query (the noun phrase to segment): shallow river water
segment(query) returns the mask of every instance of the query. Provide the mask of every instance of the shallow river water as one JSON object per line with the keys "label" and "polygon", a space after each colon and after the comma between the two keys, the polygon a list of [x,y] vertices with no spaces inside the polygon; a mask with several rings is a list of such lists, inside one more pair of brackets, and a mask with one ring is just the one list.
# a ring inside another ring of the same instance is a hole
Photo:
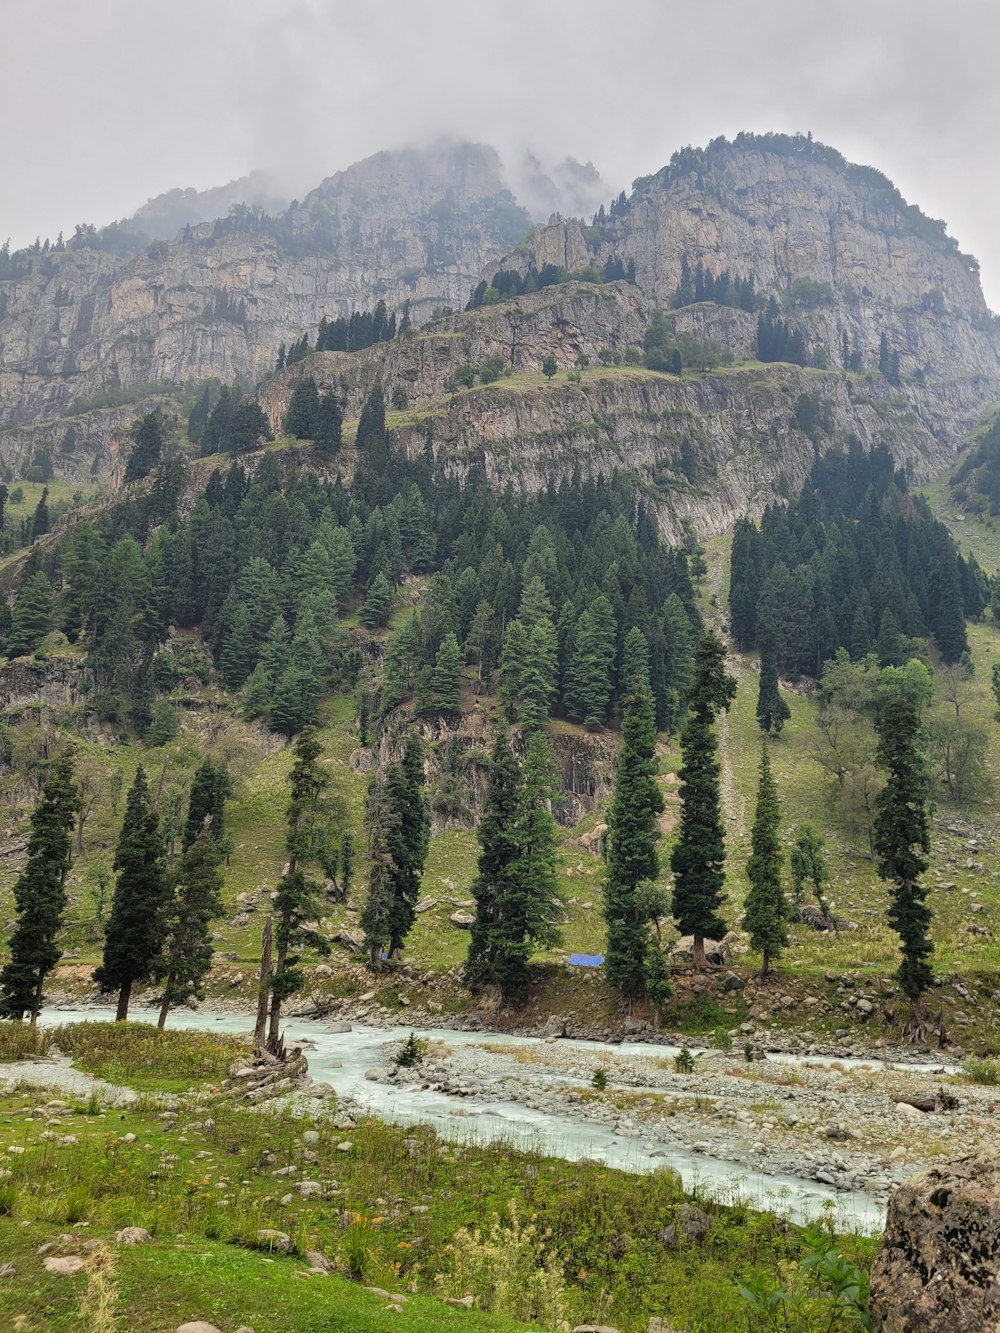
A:
{"label": "shallow river water", "polygon": [[[355,1023],[349,1033],[335,1032],[323,1021],[290,1020],[282,1027],[288,1042],[304,1042],[311,1077],[331,1084],[340,1098],[348,1098],[379,1118],[400,1123],[432,1125],[441,1136],[455,1142],[504,1140],[515,1146],[571,1160],[591,1158],[622,1170],[643,1173],[665,1164],[679,1170],[685,1186],[724,1200],[741,1197],[755,1207],[801,1222],[815,1218],[833,1205],[839,1229],[864,1232],[880,1228],[884,1220],[884,1203],[867,1193],[839,1191],[807,1178],[754,1170],[647,1136],[623,1137],[609,1127],[584,1119],[569,1102],[560,1114],[542,1112],[513,1101],[461,1100],[462,1117],[455,1118],[458,1098],[424,1088],[416,1078],[412,1084],[367,1081],[365,1071],[389,1065],[387,1048],[409,1035],[410,1027],[378,1028]],[[204,1012],[171,1015],[173,1026],[238,1034],[249,1032],[247,1016]],[[434,1028],[418,1034],[453,1046],[483,1044],[530,1045],[539,1039]],[[622,1055],[671,1056],[678,1048],[637,1042],[614,1044],[568,1041],[559,1043]],[[40,1020],[47,1025],[114,1018],[112,1009],[89,1008],[46,1010]],[[822,1058],[785,1055],[772,1057],[784,1063],[821,1062]],[[155,1020],[155,1012],[133,1007],[133,1018]],[[877,1069],[879,1061],[857,1061]]]}

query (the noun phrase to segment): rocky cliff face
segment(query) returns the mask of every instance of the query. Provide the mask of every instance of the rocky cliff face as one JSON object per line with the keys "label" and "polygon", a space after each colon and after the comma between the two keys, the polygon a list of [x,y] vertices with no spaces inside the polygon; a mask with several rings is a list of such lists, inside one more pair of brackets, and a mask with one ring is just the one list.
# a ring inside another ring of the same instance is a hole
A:
{"label": "rocky cliff face", "polygon": [[[585,476],[627,471],[657,509],[665,533],[675,537],[688,517],[704,537],[722,531],[745,511],[759,511],[784,488],[798,489],[808,473],[816,451],[855,434],[867,448],[882,443],[921,480],[943,469],[997,387],[989,377],[957,377],[948,384],[907,383],[895,388],[879,375],[803,369],[782,364],[724,368],[710,374],[677,377],[633,367],[601,368],[595,362],[603,346],[622,352],[640,342],[651,310],[641,289],[624,282],[601,286],[569,283],[437,322],[415,336],[354,354],[317,353],[271,379],[257,395],[277,430],[297,379],[306,374],[345,397],[347,417],[357,417],[367,392],[380,379],[388,401],[401,388],[408,408],[389,417],[399,444],[415,457],[431,442],[436,455],[458,476],[480,465],[495,484],[536,489],[577,469]],[[677,312],[678,326],[698,336],[717,336],[735,344],[753,338],[752,318],[741,311],[701,305]],[[511,373],[488,385],[449,393],[459,365],[479,366],[496,354]],[[552,355],[561,370],[570,370],[582,352],[592,363],[575,381],[562,374],[550,382],[539,372],[543,356]]]}
{"label": "rocky cliff face", "polygon": [[565,222],[538,229],[530,246],[504,264],[523,271],[530,259],[574,269],[615,256],[635,262],[637,282],[652,304],[666,309],[678,285],[685,258],[693,271],[699,262],[714,276],[727,269],[734,278],[753,279],[757,291],[781,301],[785,316],[806,327],[813,352],[824,346],[831,362],[839,364],[843,333],[870,366],[876,363],[882,333],[900,354],[902,370],[941,380],[964,374],[998,377],[998,343],[982,292],[976,260],[960,251],[943,227],[906,202],[880,172],[847,163],[834,151],[800,137],[740,135],[732,145],[718,140],[706,150],[683,150],[659,173],[640,181],[625,205],[590,228]]}
{"label": "rocky cliff face", "polygon": [[506,251],[527,229],[530,220],[504,185],[499,158],[491,148],[446,144],[421,152],[382,153],[330,178],[294,209],[273,222],[249,212],[217,224],[197,227],[170,242],[158,242],[124,262],[101,250],[85,247],[18,259],[16,276],[0,284],[0,424],[22,425],[59,416],[74,402],[112,386],[219,379],[252,383],[273,366],[278,344],[315,329],[322,315],[333,317],[373,306],[380,298],[396,309],[409,300],[417,323],[439,305],[463,306],[483,266]]}

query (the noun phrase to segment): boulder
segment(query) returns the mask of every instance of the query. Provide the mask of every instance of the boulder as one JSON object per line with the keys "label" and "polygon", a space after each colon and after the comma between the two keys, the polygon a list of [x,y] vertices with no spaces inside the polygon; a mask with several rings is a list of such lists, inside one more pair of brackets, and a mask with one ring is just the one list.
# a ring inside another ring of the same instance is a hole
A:
{"label": "boulder", "polygon": [[458,928],[465,929],[470,929],[474,923],[475,919],[471,913],[463,910],[457,910],[449,915],[449,921]]}
{"label": "boulder", "polygon": [[153,1238],[150,1232],[144,1228],[138,1227],[127,1227],[117,1232],[115,1238],[117,1244],[130,1246],[141,1244],[151,1243]]}
{"label": "boulder", "polygon": [[294,1243],[289,1235],[279,1230],[271,1229],[259,1229],[256,1234],[257,1244],[263,1248],[286,1254],[292,1253],[294,1249]]}
{"label": "boulder", "polygon": [[566,1036],[566,1032],[567,1024],[565,1019],[557,1016],[550,1016],[539,1031],[543,1037],[551,1037],[562,1038]]}
{"label": "boulder", "polygon": [[901,1186],[890,1200],[884,1236],[872,1267],[870,1308],[877,1328],[886,1333],[979,1333],[1000,1326],[1000,1161],[994,1155],[973,1155],[932,1169]]}
{"label": "boulder", "polygon": [[201,1319],[184,1323],[177,1328],[176,1333],[221,1333],[217,1326]]}
{"label": "boulder", "polygon": [[[731,959],[729,943],[705,939],[705,949],[707,962],[714,965],[727,965]],[[671,949],[670,955],[674,960],[693,962],[693,936],[683,936]]]}
{"label": "boulder", "polygon": [[349,952],[361,952],[366,944],[363,930],[344,927],[334,932],[330,937],[332,941],[340,943]]}

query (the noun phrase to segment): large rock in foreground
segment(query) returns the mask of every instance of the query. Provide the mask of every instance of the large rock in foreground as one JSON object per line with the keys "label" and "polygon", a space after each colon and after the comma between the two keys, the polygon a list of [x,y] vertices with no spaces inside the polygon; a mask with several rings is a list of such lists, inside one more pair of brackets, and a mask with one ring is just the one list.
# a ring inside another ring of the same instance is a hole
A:
{"label": "large rock in foreground", "polygon": [[900,1187],[890,1202],[884,1238],[872,1268],[870,1308],[877,1328],[889,1333],[977,1333],[1000,1328],[1000,1161],[992,1157],[972,1156],[931,1170]]}

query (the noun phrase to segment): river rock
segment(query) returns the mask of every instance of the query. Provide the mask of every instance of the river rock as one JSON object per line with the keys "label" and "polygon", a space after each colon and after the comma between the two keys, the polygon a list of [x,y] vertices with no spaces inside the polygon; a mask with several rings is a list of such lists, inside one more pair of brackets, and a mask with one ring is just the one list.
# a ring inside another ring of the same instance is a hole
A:
{"label": "river rock", "polygon": [[877,1328],[886,1333],[980,1333],[998,1327],[1000,1316],[1000,1163],[995,1156],[977,1155],[934,1168],[899,1188],[890,1201],[884,1236],[872,1268],[870,1308]]}

